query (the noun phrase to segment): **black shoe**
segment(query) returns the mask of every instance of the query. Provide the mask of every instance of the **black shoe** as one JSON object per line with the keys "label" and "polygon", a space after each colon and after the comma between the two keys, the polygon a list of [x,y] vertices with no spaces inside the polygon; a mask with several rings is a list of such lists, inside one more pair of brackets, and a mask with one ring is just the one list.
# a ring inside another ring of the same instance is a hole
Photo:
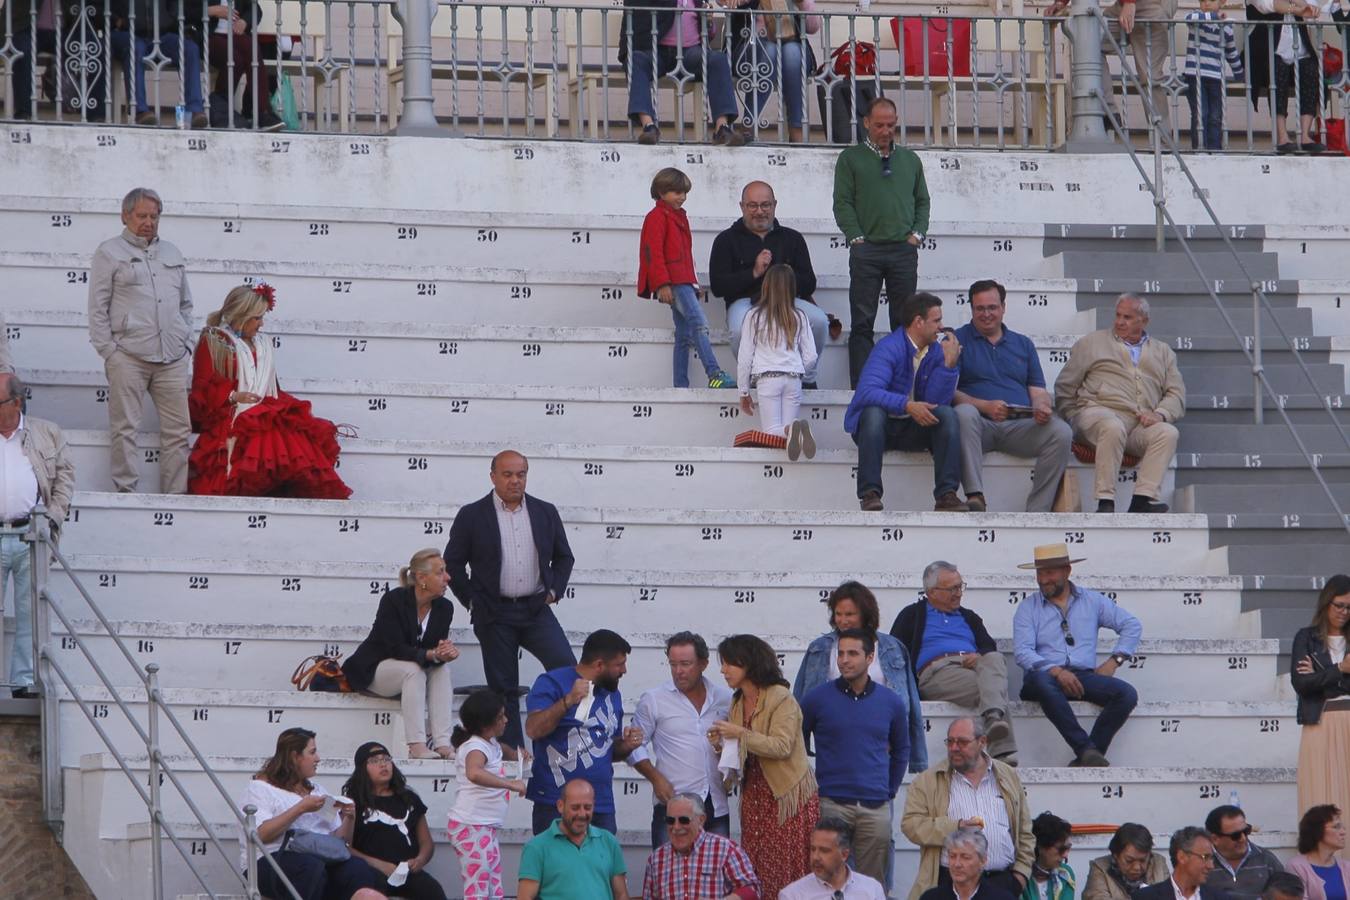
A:
{"label": "black shoe", "polygon": [[26,687],[19,687],[12,689],[11,693],[12,699],[38,699],[40,695],[30,686]]}
{"label": "black shoe", "polygon": [[878,492],[869,490],[860,499],[860,509],[863,511],[881,511],[883,508],[881,496]]}
{"label": "black shoe", "polygon": [[1113,500],[1102,499],[1098,501],[1096,512],[1099,513],[1115,513],[1115,505]]}
{"label": "black shoe", "polygon": [[654,145],[660,142],[661,135],[659,127],[654,123],[649,123],[643,127],[638,136],[638,143],[644,145]]}
{"label": "black shoe", "polygon": [[257,126],[259,130],[269,132],[279,131],[285,127],[285,123],[269,105],[262,107],[257,118]]}
{"label": "black shoe", "polygon": [[731,147],[735,147],[744,146],[748,141],[745,135],[731,128],[729,125],[724,124],[717,127],[714,133],[712,141],[715,144]]}
{"label": "black shoe", "polygon": [[1326,151],[1326,147],[1321,143],[1313,142],[1311,143],[1305,143],[1300,145],[1301,152],[1311,155],[1320,155]]}
{"label": "black shoe", "polygon": [[1286,141],[1286,142],[1280,144],[1275,148],[1277,153],[1283,155],[1287,155],[1295,153],[1298,151],[1298,147],[1295,143]]}
{"label": "black shoe", "polygon": [[1170,507],[1164,503],[1156,502],[1151,498],[1140,495],[1135,495],[1132,499],[1128,511],[1131,513],[1167,513]]}
{"label": "black shoe", "polygon": [[817,382],[812,381],[810,382],[805,382],[805,380],[802,384],[802,390],[814,390],[818,389]]}

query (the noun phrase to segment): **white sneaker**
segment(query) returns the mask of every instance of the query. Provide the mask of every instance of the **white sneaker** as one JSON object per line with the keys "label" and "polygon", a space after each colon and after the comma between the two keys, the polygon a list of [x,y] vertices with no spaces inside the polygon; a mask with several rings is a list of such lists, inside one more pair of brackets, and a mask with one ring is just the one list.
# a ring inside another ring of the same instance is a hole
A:
{"label": "white sneaker", "polygon": [[802,453],[808,459],[813,459],[816,452],[816,444],[807,420],[803,419],[796,422],[800,427],[802,438]]}
{"label": "white sneaker", "polygon": [[786,447],[789,460],[794,462],[798,460],[802,452],[802,431],[803,421],[797,420],[790,425]]}

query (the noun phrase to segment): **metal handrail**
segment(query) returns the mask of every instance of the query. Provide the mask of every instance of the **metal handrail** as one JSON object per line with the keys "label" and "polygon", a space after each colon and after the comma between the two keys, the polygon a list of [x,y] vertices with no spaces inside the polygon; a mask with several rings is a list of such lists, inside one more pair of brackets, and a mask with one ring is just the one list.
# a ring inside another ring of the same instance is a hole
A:
{"label": "metal handrail", "polygon": [[1219,299],[1211,281],[1192,251],[1183,231],[1168,211],[1162,189],[1160,163],[1155,165],[1156,179],[1150,179],[1124,131],[1123,125],[1100,89],[1092,89],[1105,116],[1154,198],[1155,207],[1171,229],[1241,351],[1251,364],[1254,379],[1259,388],[1253,395],[1255,424],[1263,424],[1263,391],[1268,394],[1309,468],[1337,515],[1343,528],[1350,534],[1350,521],[1322,474],[1319,467],[1266,376],[1262,362],[1260,322],[1262,311],[1268,313],[1316,395],[1322,398],[1322,406],[1349,450],[1350,438],[1335,416],[1293,341],[1280,324],[1260,282],[1252,277],[1170,135],[1161,128],[1161,118],[1137,74],[1131,67],[1120,45],[1107,27],[1101,8],[1093,4],[1091,9],[1104,36],[1120,59],[1123,77],[1133,82],[1150,121],[1155,156],[1158,160],[1163,143],[1188,180],[1252,290],[1253,298],[1253,331],[1252,350],[1248,349],[1242,335]]}
{"label": "metal handrail", "polygon": [[[33,619],[32,641],[42,712],[43,798],[44,818],[55,831],[61,831],[64,811],[59,750],[59,711],[53,672],[65,687],[146,806],[151,822],[152,887],[154,900],[162,900],[164,883],[161,833],[170,840],[199,884],[213,898],[217,897],[164,815],[160,797],[161,775],[169,779],[212,844],[228,863],[231,857],[214,833],[209,821],[162,752],[159,737],[159,716],[167,720],[238,821],[249,849],[247,871],[234,874],[251,898],[259,898],[256,858],[262,855],[292,898],[300,900],[300,894],[266,849],[257,832],[254,805],[246,806],[241,815],[230,794],[161,695],[158,678],[159,666],[151,662],[142,671],[130,650],[74,572],[52,538],[46,508],[40,501],[30,514],[28,528],[17,532],[29,546]],[[83,654],[97,678],[145,746],[150,774],[148,786],[144,788],[72,679],[51,650],[50,614],[55,614],[66,630],[66,637]],[[54,558],[136,674],[146,692],[147,722],[143,727],[56,597],[48,589],[50,562]]]}

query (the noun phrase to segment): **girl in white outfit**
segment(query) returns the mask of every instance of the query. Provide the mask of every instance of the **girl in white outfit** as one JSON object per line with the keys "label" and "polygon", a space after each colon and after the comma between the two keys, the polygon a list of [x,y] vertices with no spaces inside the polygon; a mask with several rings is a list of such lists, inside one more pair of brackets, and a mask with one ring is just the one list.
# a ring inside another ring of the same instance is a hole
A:
{"label": "girl in white outfit", "polygon": [[785,437],[789,460],[795,461],[803,454],[809,459],[815,455],[815,442],[807,421],[799,417],[802,395],[802,376],[815,363],[818,353],[806,316],[795,308],[796,282],[794,270],[786,264],[776,264],[768,269],[763,280],[760,299],[744,320],[739,351],[737,383],[741,390],[740,405],[745,414],[753,414],[752,385],[758,397],[762,430],[771,435]]}

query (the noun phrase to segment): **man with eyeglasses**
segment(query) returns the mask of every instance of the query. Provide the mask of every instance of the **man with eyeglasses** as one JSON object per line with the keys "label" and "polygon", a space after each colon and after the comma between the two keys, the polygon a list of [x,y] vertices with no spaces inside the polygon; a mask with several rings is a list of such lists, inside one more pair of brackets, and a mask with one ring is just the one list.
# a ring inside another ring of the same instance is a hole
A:
{"label": "man with eyeglasses", "polygon": [[[1070,559],[1066,543],[1035,546],[1033,562],[1018,565],[1022,569],[1035,569],[1039,591],[1023,599],[1013,617],[1014,658],[1024,671],[1021,699],[1040,702],[1043,711],[1076,755],[1069,766],[1110,766],[1104,753],[1137,704],[1137,693],[1132,685],[1114,676],[1119,667],[1134,656],[1143,630],[1139,620],[1106,595],[1070,582],[1071,565],[1084,559]],[[1084,731],[1070,705],[1072,700],[1083,700],[1103,707],[1090,734]],[[1104,662],[1097,664],[1097,641],[1100,628],[1109,628],[1119,635],[1116,645]]]}
{"label": "man with eyeglasses", "polygon": [[[65,439],[58,425],[25,415],[23,405],[26,389],[16,374],[0,373],[0,527],[7,529],[28,529],[32,510],[39,501],[46,507],[52,538],[57,537],[74,492],[74,468]],[[14,699],[34,699],[33,621],[30,547],[18,533],[0,534],[0,609],[3,609],[4,587],[12,582],[16,631],[9,664],[9,682]]]}
{"label": "man with eyeglasses", "polygon": [[917,900],[927,889],[952,886],[945,841],[960,829],[977,829],[988,843],[983,863],[983,881],[1015,897],[1025,890],[1035,857],[1035,842],[1027,796],[1015,769],[989,756],[982,722],[969,716],[956,718],[946,730],[946,759],[914,778],[909,787],[901,821],[901,832],[920,848],[919,870],[908,900]]}
{"label": "man with eyeglasses", "polygon": [[1257,900],[1271,875],[1284,872],[1284,867],[1274,853],[1251,842],[1248,837],[1253,830],[1240,807],[1233,805],[1221,805],[1210,811],[1206,819],[1205,826],[1214,848],[1214,866],[1207,878],[1207,884],[1228,893],[1237,900]]}
{"label": "man with eyeglasses", "polygon": [[878,881],[849,867],[848,862],[853,852],[853,832],[845,822],[836,818],[824,816],[817,821],[809,840],[811,872],[788,885],[779,894],[779,900],[886,900],[886,891]]}
{"label": "man with eyeglasses", "polygon": [[1193,826],[1187,826],[1172,833],[1169,848],[1173,869],[1170,879],[1140,889],[1133,895],[1133,900],[1229,900],[1230,894],[1207,883],[1208,874],[1214,865],[1213,856],[1214,847],[1208,837],[1205,829]]}
{"label": "man with eyeglasses", "polygon": [[917,286],[918,253],[928,230],[931,204],[921,160],[913,151],[894,145],[898,117],[895,102],[882,96],[872,101],[863,120],[867,135],[863,142],[843,150],[836,161],[833,201],[834,218],[849,247],[849,295],[850,317],[849,356],[850,386],[856,389],[874,342],[874,327],[883,280],[886,288],[890,332],[897,333],[906,325],[899,314]]}
{"label": "man with eyeglasses", "polygon": [[1008,712],[1009,704],[1006,662],[978,614],[962,605],[965,584],[956,565],[939,559],[929,564],[923,572],[924,597],[901,610],[889,632],[906,647],[922,700],[952,703],[978,711],[983,721],[992,757],[1010,765],[1017,765],[1016,742]]}
{"label": "man with eyeglasses", "polygon": [[631,753],[627,761],[652,784],[654,803],[651,830],[653,851],[667,842],[668,803],[678,794],[700,797],[701,826],[721,836],[730,836],[730,816],[726,792],[718,768],[718,757],[706,735],[716,721],[728,719],[732,695],[725,683],[711,681],[705,674],[711,654],[702,636],[685,630],[666,639],[666,654],[672,680],[641,694],[632,725],[642,733],[645,743]]}
{"label": "man with eyeglasses", "polygon": [[[826,346],[829,317],[812,299],[817,285],[808,247],[801,233],[780,223],[775,216],[777,202],[772,187],[763,181],[752,181],[743,188],[740,204],[742,217],[717,235],[712,246],[709,263],[710,290],[726,302],[727,322],[733,354],[738,354],[744,320],[759,299],[765,273],[773,264],[785,264],[792,268],[796,277],[799,297],[795,298],[795,307],[806,316],[818,351]],[[817,372],[815,366],[803,374],[803,389],[817,388]]]}
{"label": "man with eyeglasses", "polygon": [[968,295],[973,320],[955,331],[964,352],[954,403],[961,431],[962,472],[967,506],[971,511],[982,512],[987,509],[982,477],[983,455],[994,450],[1018,457],[1035,459],[1032,486],[1024,508],[1029,512],[1049,512],[1068,462],[1073,435],[1068,423],[1054,415],[1052,397],[1048,390],[1034,343],[1027,337],[1003,326],[1007,290],[997,281],[986,279],[972,283]]}
{"label": "man with eyeglasses", "polygon": [[654,850],[647,863],[642,894],[643,900],[704,900],[709,897],[727,900],[760,900],[760,883],[747,852],[729,838],[704,831],[704,801],[698,795],[679,792],[664,805],[664,821],[669,831],[669,841]]}

